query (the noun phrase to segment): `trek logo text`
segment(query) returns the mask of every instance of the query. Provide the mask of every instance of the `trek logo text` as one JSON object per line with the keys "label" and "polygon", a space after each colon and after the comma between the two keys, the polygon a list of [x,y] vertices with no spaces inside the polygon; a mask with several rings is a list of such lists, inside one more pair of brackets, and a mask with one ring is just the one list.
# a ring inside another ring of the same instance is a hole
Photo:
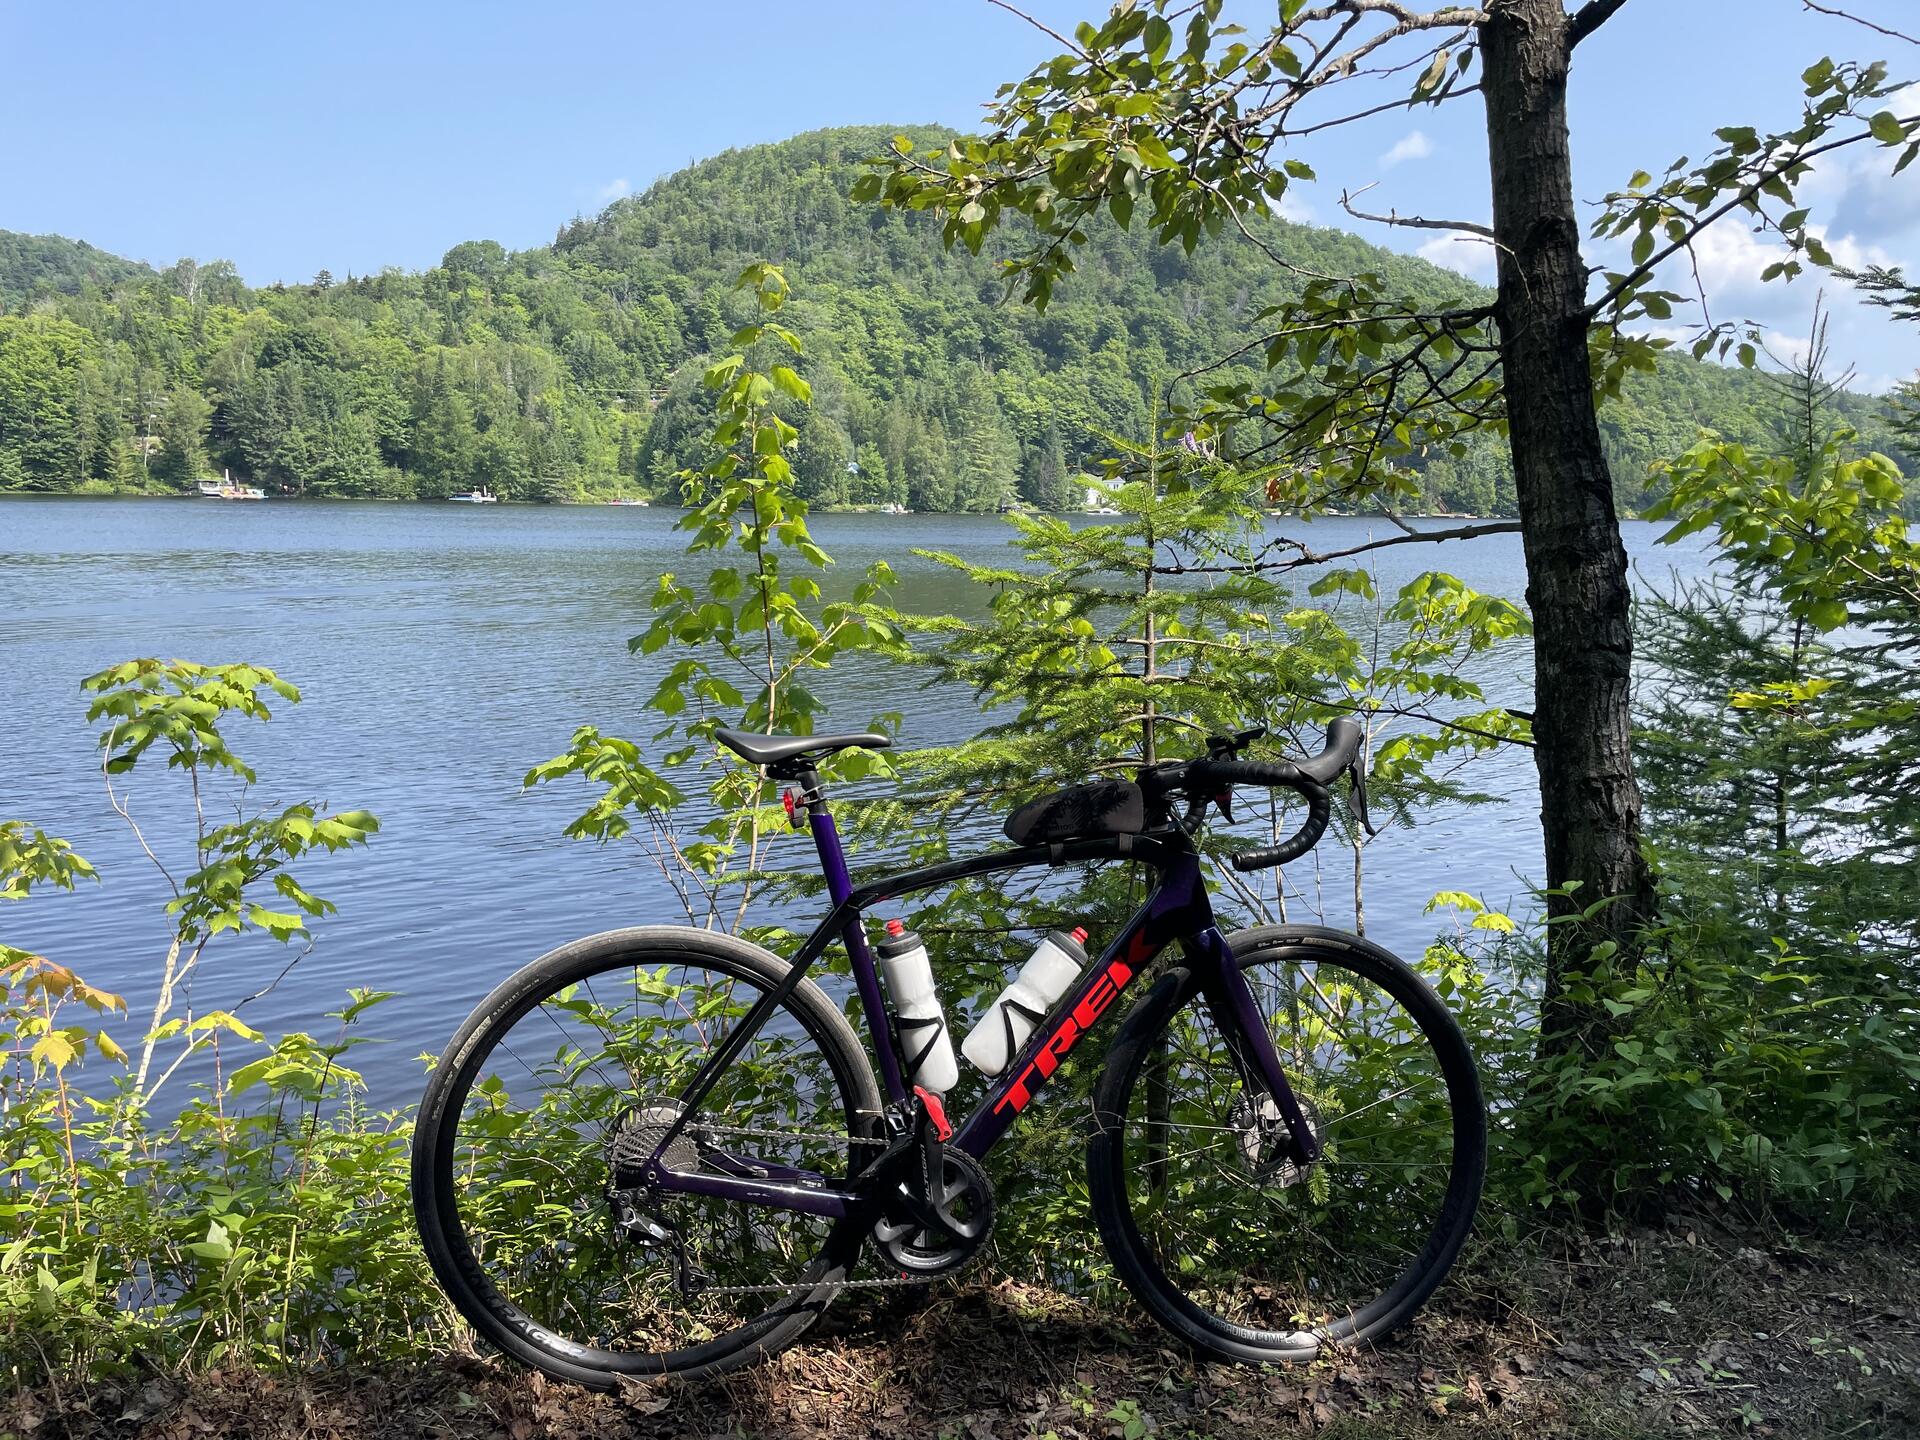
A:
{"label": "trek logo text", "polygon": [[1061,1061],[1082,1036],[1089,1031],[1136,972],[1134,967],[1144,962],[1150,953],[1144,934],[1137,936],[1126,959],[1114,959],[1089,987],[1083,997],[1029,1061],[1005,1093],[992,1107],[994,1114],[1008,1108],[1017,1115],[1032,1100],[1034,1092],[1052,1076]]}

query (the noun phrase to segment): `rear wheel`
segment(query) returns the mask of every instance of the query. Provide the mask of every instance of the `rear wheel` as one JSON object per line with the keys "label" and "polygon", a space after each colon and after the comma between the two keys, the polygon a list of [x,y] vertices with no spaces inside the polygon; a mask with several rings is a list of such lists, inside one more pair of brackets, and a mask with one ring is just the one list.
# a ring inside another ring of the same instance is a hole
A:
{"label": "rear wheel", "polygon": [[[559,1377],[606,1389],[622,1374],[709,1374],[747,1363],[791,1343],[820,1315],[857,1259],[862,1238],[847,1222],[646,1188],[644,1166],[680,1109],[677,1096],[750,1006],[789,973],[785,961],[732,937],[674,927],[643,927],[591,937],[549,953],[500,985],[462,1026],[432,1077],[420,1111],[413,1156],[413,1199],[426,1253],[448,1296],[483,1336],[509,1354]],[[846,1180],[878,1151],[882,1102],[864,1051],[842,1015],[811,980],[803,980],[720,1077],[661,1158],[669,1167],[739,1174],[775,1164]]]}
{"label": "rear wheel", "polygon": [[1129,1291],[1169,1330],[1207,1353],[1242,1361],[1302,1360],[1381,1337],[1408,1319],[1442,1281],[1470,1231],[1484,1176],[1487,1128],[1477,1072],[1459,1027],[1430,987],[1399,959],[1357,937],[1315,927],[1271,927],[1239,933],[1230,942],[1297,1097],[1324,1150],[1320,1160],[1299,1170],[1284,1158],[1284,1130],[1272,1101],[1244,1082],[1194,975],[1172,971],[1130,1013],[1095,1092],[1096,1129],[1087,1154],[1093,1206],[1108,1254]]}

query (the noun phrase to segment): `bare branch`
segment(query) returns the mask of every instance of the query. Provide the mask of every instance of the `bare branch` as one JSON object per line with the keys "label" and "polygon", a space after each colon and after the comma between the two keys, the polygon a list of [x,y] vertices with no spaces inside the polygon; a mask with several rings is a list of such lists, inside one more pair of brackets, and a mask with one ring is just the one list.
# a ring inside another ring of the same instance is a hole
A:
{"label": "bare branch", "polygon": [[1375,187],[1379,182],[1375,181],[1350,195],[1344,188],[1339,200],[1342,208],[1353,217],[1361,220],[1403,227],[1466,232],[1492,241],[1496,234],[1490,226],[1473,222],[1429,219],[1421,216],[1400,217],[1394,210],[1383,216],[1357,210],[1351,202],[1353,197]]}
{"label": "bare branch", "polygon": [[988,3],[1004,10],[1044,33],[1061,45],[1065,50],[1086,59],[1085,52],[1074,42],[1053,29],[1032,15],[1021,10],[1004,0],[988,0]]}
{"label": "bare branch", "polygon": [[1566,36],[1566,49],[1570,51],[1605,23],[1625,4],[1625,0],[1589,0],[1570,19]]}
{"label": "bare branch", "polygon": [[1395,0],[1331,0],[1328,4],[1316,10],[1304,12],[1296,16],[1292,23],[1293,29],[1300,29],[1312,24],[1325,22],[1339,15],[1383,14],[1395,20],[1395,33],[1409,33],[1415,30],[1479,25],[1490,17],[1485,9],[1471,6],[1457,6],[1431,12],[1419,12]]}
{"label": "bare branch", "polygon": [[1386,102],[1361,110],[1303,126],[1290,128],[1283,122],[1276,132],[1277,136],[1297,138],[1345,125],[1395,110],[1410,109],[1417,105],[1441,103],[1480,92],[1482,86],[1478,83],[1451,90],[1433,101],[1411,96]]}
{"label": "bare branch", "polygon": [[1241,573],[1290,569],[1323,564],[1393,546],[1412,543],[1435,543],[1505,533],[1517,533],[1522,527],[1515,519],[1433,531],[1412,531],[1334,551],[1315,552],[1299,541],[1284,537],[1278,543],[1295,553],[1285,560],[1241,562],[1230,565],[1170,565],[1153,567],[1155,574]]}
{"label": "bare branch", "polygon": [[1816,3],[1812,0],[1803,0],[1804,8],[1831,17],[1846,20],[1862,26],[1883,36],[1913,44],[1920,45],[1920,39],[1883,26],[1839,8]]}

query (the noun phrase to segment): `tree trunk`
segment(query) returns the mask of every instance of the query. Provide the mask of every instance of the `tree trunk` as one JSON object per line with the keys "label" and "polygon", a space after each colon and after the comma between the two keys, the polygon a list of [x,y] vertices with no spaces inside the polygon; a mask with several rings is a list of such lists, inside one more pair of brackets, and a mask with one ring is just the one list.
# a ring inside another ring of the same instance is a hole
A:
{"label": "tree trunk", "polygon": [[1550,913],[1579,912],[1603,897],[1620,897],[1586,924],[1553,926],[1543,1006],[1543,1050],[1593,1049],[1605,1040],[1605,1021],[1566,994],[1565,977],[1601,939],[1627,943],[1652,912],[1651,878],[1640,848],[1641,799],[1629,751],[1631,635],[1627,570],[1610,477],[1599,435],[1588,350],[1587,279],[1573,197],[1566,109],[1568,69],[1567,18],[1560,0],[1495,0],[1481,34],[1498,270],[1498,313],[1507,410],[1535,636],[1535,751],[1541,787],[1546,879],[1549,887],[1579,886],[1573,895],[1551,898]]}

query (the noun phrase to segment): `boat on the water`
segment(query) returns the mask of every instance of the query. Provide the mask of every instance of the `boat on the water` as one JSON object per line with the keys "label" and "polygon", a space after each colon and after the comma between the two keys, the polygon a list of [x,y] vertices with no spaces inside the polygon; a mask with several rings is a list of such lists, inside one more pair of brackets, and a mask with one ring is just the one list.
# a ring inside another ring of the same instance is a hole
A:
{"label": "boat on the water", "polygon": [[198,492],[201,497],[225,500],[244,500],[249,501],[264,500],[268,497],[263,489],[233,482],[229,472],[223,472],[223,479],[203,479],[198,482]]}
{"label": "boat on the water", "polygon": [[604,504],[619,506],[627,506],[648,507],[650,503],[646,498],[620,497],[605,501]]}
{"label": "boat on the water", "polygon": [[479,504],[498,503],[498,497],[489,492],[485,487],[480,487],[468,492],[458,493],[448,497],[449,501],[456,503]]}

